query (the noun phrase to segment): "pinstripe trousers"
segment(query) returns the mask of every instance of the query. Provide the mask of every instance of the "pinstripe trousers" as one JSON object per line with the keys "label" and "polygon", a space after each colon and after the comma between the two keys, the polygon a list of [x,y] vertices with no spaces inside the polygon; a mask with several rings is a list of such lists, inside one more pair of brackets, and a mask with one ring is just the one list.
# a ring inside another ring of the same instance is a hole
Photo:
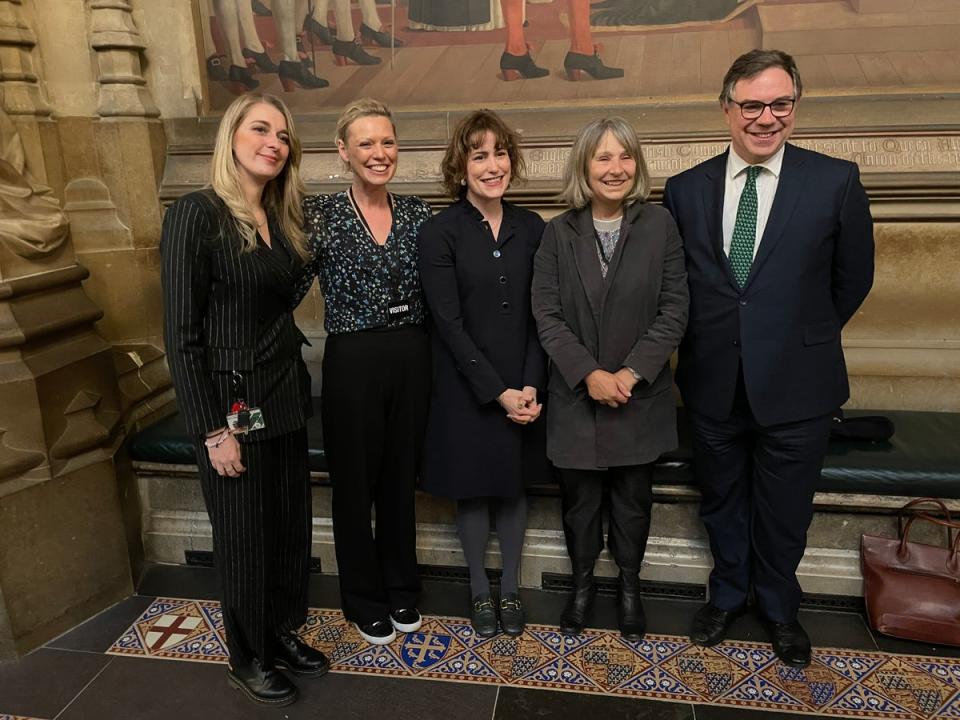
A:
{"label": "pinstripe trousers", "polygon": [[214,558],[221,580],[221,598],[226,641],[232,663],[246,664],[256,657],[269,666],[273,662],[274,644],[279,633],[297,630],[306,620],[312,513],[311,509],[306,429],[302,429],[273,438],[241,444],[241,455],[246,471],[238,478],[222,477],[211,468],[205,446],[198,442],[197,450],[202,490],[213,530]]}

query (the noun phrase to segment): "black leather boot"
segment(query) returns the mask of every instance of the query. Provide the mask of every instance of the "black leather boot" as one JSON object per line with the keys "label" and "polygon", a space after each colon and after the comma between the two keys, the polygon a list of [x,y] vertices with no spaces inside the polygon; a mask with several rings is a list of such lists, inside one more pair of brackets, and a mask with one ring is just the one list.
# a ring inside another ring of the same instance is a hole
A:
{"label": "black leather boot", "polygon": [[289,705],[296,700],[298,693],[296,686],[283,674],[272,668],[265,668],[259,659],[254,658],[251,662],[244,664],[232,663],[228,666],[227,675],[229,684],[242,692],[250,699],[258,703],[275,707]]}
{"label": "black leather boot", "polygon": [[583,630],[585,622],[594,602],[596,591],[594,583],[593,568],[573,568],[574,591],[561,615],[560,622],[560,632],[566,635],[579,635]]}
{"label": "black leather boot", "polygon": [[621,570],[619,577],[618,598],[618,624],[622,637],[627,640],[633,642],[642,640],[646,630],[646,619],[642,604],[638,571]]}

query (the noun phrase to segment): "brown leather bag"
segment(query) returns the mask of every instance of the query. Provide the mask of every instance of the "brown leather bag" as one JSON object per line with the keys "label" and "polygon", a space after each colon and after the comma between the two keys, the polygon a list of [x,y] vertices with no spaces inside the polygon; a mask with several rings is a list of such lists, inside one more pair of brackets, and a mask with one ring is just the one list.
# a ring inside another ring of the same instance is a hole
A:
{"label": "brown leather bag", "polygon": [[[943,645],[960,645],[960,522],[954,521],[945,505],[941,501],[931,498],[920,498],[907,503],[898,513],[898,539],[865,535],[861,539],[861,563],[867,612],[871,627],[885,635]],[[910,530],[917,519],[945,527],[947,537],[946,548],[909,541]],[[915,508],[923,504],[937,505],[945,520]]]}

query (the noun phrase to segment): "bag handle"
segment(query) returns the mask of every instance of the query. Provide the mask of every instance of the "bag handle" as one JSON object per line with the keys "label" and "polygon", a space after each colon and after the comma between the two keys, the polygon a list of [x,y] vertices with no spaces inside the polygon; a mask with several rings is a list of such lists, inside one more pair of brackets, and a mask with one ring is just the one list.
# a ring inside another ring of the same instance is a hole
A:
{"label": "bag handle", "polygon": [[[908,511],[917,506],[923,504],[932,504],[937,506],[948,522],[954,522],[949,510],[943,502],[937,498],[927,497],[913,499],[902,506],[898,512],[898,537],[903,538],[905,530],[904,523],[904,516]],[[915,510],[908,514],[912,517],[915,514],[924,511],[920,510]]]}
{"label": "bag handle", "polygon": [[[915,520],[920,519],[944,527],[947,535],[947,546],[951,551],[945,566],[952,572],[960,571],[960,522],[938,518],[917,511],[907,519],[897,553],[898,560],[905,562],[909,559],[908,538],[911,527]],[[951,533],[955,529],[957,534]]]}

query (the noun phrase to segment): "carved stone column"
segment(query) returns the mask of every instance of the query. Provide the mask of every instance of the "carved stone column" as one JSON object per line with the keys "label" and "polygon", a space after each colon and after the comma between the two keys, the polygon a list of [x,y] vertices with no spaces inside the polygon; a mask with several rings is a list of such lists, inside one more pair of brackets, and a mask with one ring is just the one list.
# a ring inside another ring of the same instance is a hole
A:
{"label": "carved stone column", "polygon": [[33,177],[19,133],[9,116],[0,111],[0,398],[0,576],[0,657],[27,651],[133,591],[114,457],[122,438],[120,394],[115,373],[112,348],[95,332],[94,325],[103,315],[80,286],[89,273],[74,258],[67,219],[52,191]]}

